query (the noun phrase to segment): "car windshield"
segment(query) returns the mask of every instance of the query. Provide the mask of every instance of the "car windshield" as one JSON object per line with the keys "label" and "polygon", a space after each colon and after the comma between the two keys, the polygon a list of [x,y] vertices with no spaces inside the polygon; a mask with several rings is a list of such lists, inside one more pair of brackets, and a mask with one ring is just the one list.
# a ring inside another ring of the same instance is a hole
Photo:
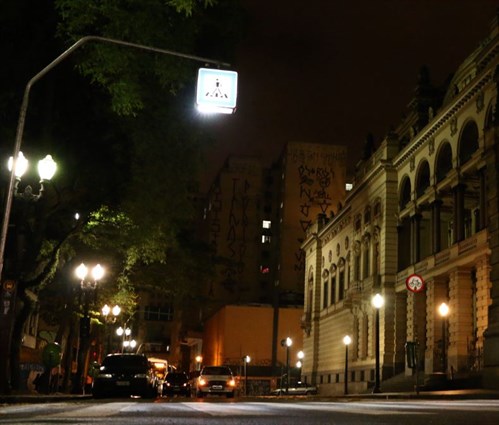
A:
{"label": "car windshield", "polygon": [[166,376],[166,380],[169,382],[184,382],[188,381],[188,380],[187,376],[183,373],[170,373]]}
{"label": "car windshield", "polygon": [[202,372],[203,375],[232,375],[231,370],[227,367],[205,367]]}
{"label": "car windshield", "polygon": [[103,362],[103,366],[110,367],[122,367],[126,368],[135,367],[148,367],[147,359],[143,356],[133,355],[131,356],[109,356],[105,358]]}

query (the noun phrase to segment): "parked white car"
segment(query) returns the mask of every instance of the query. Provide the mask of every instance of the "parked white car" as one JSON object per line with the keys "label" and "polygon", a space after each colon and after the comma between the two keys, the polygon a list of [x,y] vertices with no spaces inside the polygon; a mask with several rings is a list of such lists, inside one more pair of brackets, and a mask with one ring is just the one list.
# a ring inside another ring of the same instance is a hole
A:
{"label": "parked white car", "polygon": [[290,385],[286,394],[286,387],[274,389],[276,390],[271,391],[271,394],[276,395],[313,395],[317,394],[318,390],[317,386],[309,384],[302,382],[298,382]]}

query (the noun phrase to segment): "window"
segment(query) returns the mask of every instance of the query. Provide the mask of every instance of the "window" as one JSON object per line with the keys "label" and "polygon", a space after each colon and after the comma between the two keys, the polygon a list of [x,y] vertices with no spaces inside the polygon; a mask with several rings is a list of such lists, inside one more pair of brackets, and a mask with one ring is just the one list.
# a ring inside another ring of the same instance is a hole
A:
{"label": "window", "polygon": [[371,208],[369,206],[365,209],[364,214],[364,224],[366,225],[370,223],[371,221]]}
{"label": "window", "polygon": [[328,304],[329,288],[329,278],[327,277],[324,282],[323,287],[323,304],[322,308],[324,309],[327,308]]}
{"label": "window", "polygon": [[345,288],[345,270],[344,265],[341,269],[340,267],[339,276],[338,296],[338,301],[339,301],[343,300],[344,296]]}
{"label": "window", "polygon": [[144,319],[148,321],[173,321],[174,309],[172,304],[166,304],[168,305],[156,306],[146,306],[144,312]]}
{"label": "window", "polygon": [[335,304],[337,300],[336,299],[336,275],[333,275],[331,281],[331,304]]}
{"label": "window", "polygon": [[262,235],[262,243],[270,243],[271,241],[271,236],[269,235]]}
{"label": "window", "polygon": [[266,229],[270,229],[271,227],[271,221],[267,220],[263,220],[262,223],[262,228]]}
{"label": "window", "polygon": [[270,267],[267,265],[261,265],[260,267],[260,271],[262,274],[266,274],[270,273]]}

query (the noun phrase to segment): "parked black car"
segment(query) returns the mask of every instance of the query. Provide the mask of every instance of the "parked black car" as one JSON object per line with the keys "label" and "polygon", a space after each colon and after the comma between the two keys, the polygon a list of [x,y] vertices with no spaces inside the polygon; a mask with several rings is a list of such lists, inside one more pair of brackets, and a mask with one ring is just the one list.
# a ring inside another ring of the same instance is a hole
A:
{"label": "parked black car", "polygon": [[93,382],[92,389],[92,393],[95,398],[134,395],[145,397],[153,397],[157,395],[156,380],[152,368],[147,358],[142,355],[123,353],[125,354],[111,354],[105,357]]}
{"label": "parked black car", "polygon": [[182,395],[186,397],[191,397],[191,384],[189,378],[187,374],[183,372],[168,372],[163,382],[162,389],[162,395],[166,396],[171,395]]}

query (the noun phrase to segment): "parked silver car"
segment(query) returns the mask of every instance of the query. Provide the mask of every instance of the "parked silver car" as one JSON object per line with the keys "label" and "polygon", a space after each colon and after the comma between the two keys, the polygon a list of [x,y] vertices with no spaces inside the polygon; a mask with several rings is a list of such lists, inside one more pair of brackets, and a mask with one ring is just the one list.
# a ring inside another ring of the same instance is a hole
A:
{"label": "parked silver car", "polygon": [[276,390],[271,391],[271,394],[276,395],[313,395],[317,394],[318,390],[317,386],[309,384],[302,382],[297,382],[290,385],[286,394],[286,387],[274,389]]}

